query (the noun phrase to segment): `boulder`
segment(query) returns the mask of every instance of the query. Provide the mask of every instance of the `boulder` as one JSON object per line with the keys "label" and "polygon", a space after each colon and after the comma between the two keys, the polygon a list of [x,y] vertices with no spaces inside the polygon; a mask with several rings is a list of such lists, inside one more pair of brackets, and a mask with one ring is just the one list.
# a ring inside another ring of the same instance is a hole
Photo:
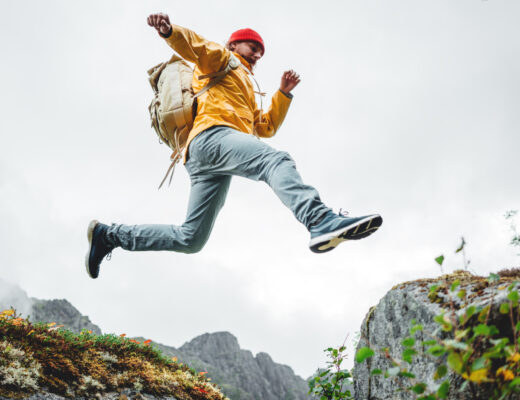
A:
{"label": "boulder", "polygon": [[[491,283],[485,278],[473,275],[466,271],[456,271],[455,273],[441,276],[435,279],[423,279],[400,284],[391,289],[380,301],[378,305],[371,308],[364,319],[360,331],[361,335],[356,352],[363,347],[370,347],[376,352],[374,356],[361,363],[356,363],[353,371],[355,400],[408,400],[415,397],[408,392],[398,389],[410,386],[410,381],[405,378],[394,377],[386,378],[381,375],[371,375],[371,370],[378,369],[385,371],[392,367],[389,356],[397,360],[401,359],[404,348],[402,340],[409,336],[413,319],[424,328],[415,334],[418,343],[431,339],[431,334],[444,339],[447,335],[434,320],[435,316],[444,312],[448,313],[454,311],[460,316],[471,304],[479,307],[492,306],[488,324],[492,324],[498,327],[502,336],[513,336],[508,316],[500,313],[498,309],[500,304],[505,301],[508,293],[505,289],[511,282],[517,278],[516,274],[505,271],[497,282]],[[417,380],[426,383],[430,389],[436,390],[442,381],[449,379],[451,383],[448,399],[466,400],[490,398],[490,386],[469,384],[461,391],[463,379],[451,370],[446,377],[436,381],[432,378],[437,368],[444,359],[416,355],[408,370],[416,375]],[[464,304],[450,289],[451,284],[457,280],[461,282],[459,289],[466,289],[467,296]],[[438,290],[430,292],[431,285],[438,285]],[[388,348],[388,356],[381,350]],[[507,399],[520,399],[515,395]]]}

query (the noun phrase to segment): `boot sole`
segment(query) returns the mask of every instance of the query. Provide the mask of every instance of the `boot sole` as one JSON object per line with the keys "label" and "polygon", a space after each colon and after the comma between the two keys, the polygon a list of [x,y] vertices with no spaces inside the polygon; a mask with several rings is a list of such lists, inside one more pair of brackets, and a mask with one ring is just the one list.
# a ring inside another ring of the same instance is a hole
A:
{"label": "boot sole", "polygon": [[89,262],[92,245],[93,234],[95,226],[99,223],[97,220],[92,220],[89,225],[87,231],[87,236],[89,244],[88,249],[88,250],[85,257],[85,265],[87,273],[88,274],[90,278],[94,279],[98,278],[93,276],[92,277],[89,266]]}
{"label": "boot sole", "polygon": [[332,250],[341,243],[348,240],[358,240],[367,237],[376,231],[382,224],[382,216],[375,214],[377,215],[371,215],[355,223],[340,229],[315,238],[311,240],[309,246],[311,250],[316,253],[324,253]]}

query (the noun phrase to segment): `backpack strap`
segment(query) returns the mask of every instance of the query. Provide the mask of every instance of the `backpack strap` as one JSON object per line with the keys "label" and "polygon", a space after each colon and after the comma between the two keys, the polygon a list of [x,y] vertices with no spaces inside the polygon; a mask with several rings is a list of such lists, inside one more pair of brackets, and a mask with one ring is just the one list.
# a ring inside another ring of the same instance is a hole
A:
{"label": "backpack strap", "polygon": [[198,80],[210,78],[210,80],[206,86],[205,86],[198,92],[193,96],[194,99],[200,96],[214,86],[220,82],[230,71],[236,69],[242,63],[230,52],[230,58],[226,67],[226,68],[220,71],[198,76]]}
{"label": "backpack strap", "polygon": [[181,153],[177,152],[177,153],[172,154],[171,161],[171,163],[165,175],[158,188],[159,189],[161,188],[169,176],[169,181],[168,186],[170,185],[172,180],[175,169],[175,166],[179,161],[181,157]]}

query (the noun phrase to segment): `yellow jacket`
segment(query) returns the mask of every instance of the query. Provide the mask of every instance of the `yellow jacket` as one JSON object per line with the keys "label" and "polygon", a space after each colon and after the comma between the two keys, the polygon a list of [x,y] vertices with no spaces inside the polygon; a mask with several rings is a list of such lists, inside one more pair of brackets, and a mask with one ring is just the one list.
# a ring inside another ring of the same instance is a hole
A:
{"label": "yellow jacket", "polygon": [[[197,115],[187,141],[186,150],[194,137],[209,127],[217,125],[225,125],[242,132],[262,137],[272,137],[283,122],[291,102],[290,98],[278,90],[273,96],[269,110],[265,113],[258,109],[255,98],[254,88],[247,71],[240,67],[229,72],[220,82],[198,98]],[[217,43],[209,41],[188,29],[177,25],[172,25],[172,34],[164,40],[183,58],[196,64],[192,84],[195,94],[208,83],[209,79],[198,80],[198,76],[219,71],[225,68],[230,58],[230,51]],[[237,58],[247,67],[248,71],[252,74],[249,64],[239,55],[234,53]],[[184,161],[189,151],[186,151]]]}

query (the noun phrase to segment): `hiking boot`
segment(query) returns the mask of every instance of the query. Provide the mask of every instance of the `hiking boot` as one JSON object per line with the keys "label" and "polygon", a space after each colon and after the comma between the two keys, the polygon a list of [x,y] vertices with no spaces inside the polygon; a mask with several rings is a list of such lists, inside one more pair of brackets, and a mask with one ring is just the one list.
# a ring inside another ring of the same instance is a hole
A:
{"label": "hiking boot", "polygon": [[382,217],[377,214],[359,217],[348,217],[346,213],[336,214],[329,210],[321,220],[310,228],[311,238],[309,246],[311,250],[316,253],[321,253],[329,251],[333,249],[342,242],[348,240],[356,240],[364,238],[375,232],[382,224]]}
{"label": "hiking boot", "polygon": [[105,256],[109,259],[112,251],[115,247],[108,242],[106,235],[108,229],[107,225],[101,223],[96,220],[92,220],[88,226],[87,235],[89,243],[89,247],[86,255],[85,262],[86,269],[89,276],[94,279],[98,277],[101,263]]}

